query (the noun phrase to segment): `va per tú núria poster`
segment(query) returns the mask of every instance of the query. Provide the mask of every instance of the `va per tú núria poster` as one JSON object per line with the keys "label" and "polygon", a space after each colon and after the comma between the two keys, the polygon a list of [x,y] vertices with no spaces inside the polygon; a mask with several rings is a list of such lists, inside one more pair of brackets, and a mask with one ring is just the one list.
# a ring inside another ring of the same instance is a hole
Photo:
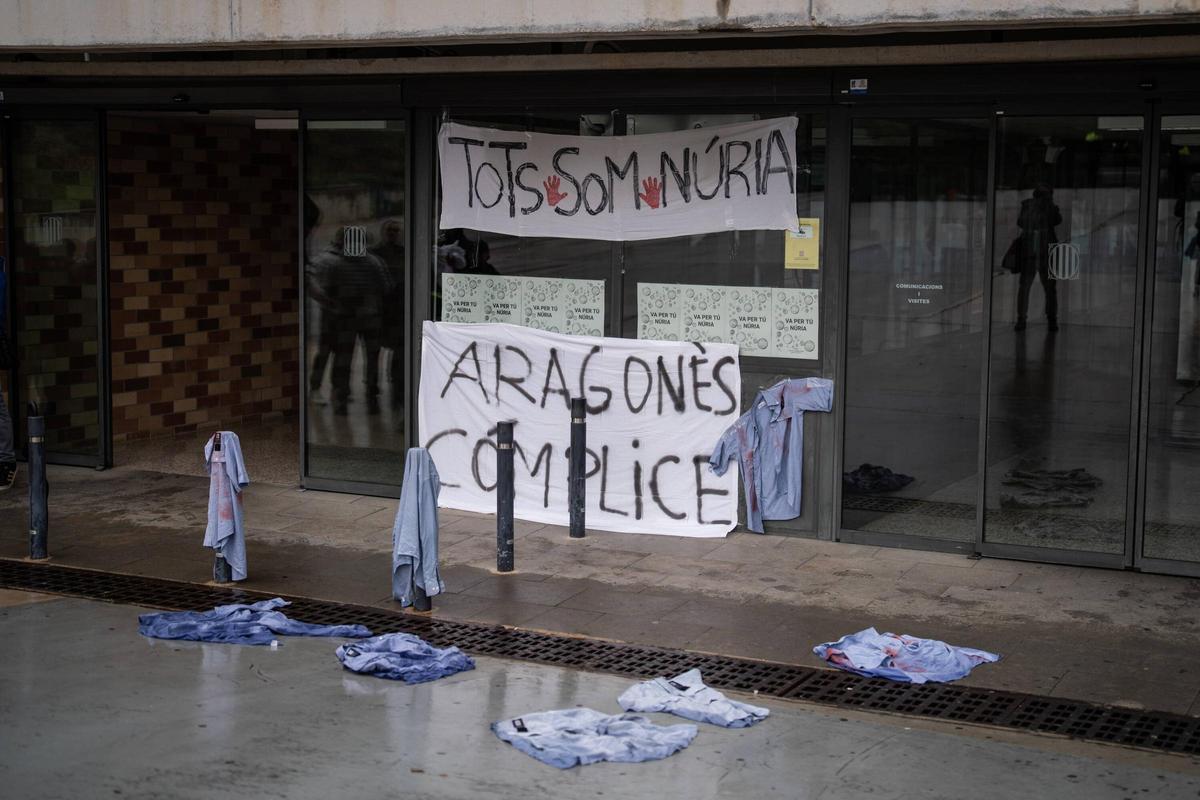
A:
{"label": "va per t\u00fa n\u00faria poster", "polygon": [[503,323],[516,324],[556,333],[595,336],[603,336],[605,307],[604,281],[448,273],[442,275],[442,321],[464,323]]}
{"label": "va per t\u00fa n\u00faria poster", "polygon": [[731,343],[738,346],[741,355],[803,359],[817,359],[819,335],[819,289],[713,286],[681,284],[639,283],[637,291],[638,337],[642,339]]}

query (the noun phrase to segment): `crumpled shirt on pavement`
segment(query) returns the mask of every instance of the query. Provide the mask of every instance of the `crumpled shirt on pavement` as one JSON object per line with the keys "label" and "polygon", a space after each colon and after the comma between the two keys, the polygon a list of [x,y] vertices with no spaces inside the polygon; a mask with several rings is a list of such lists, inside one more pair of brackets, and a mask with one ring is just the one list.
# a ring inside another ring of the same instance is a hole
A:
{"label": "crumpled shirt on pavement", "polygon": [[700,669],[691,669],[673,678],[659,677],[632,686],[619,696],[618,703],[626,711],[670,713],[691,720],[713,724],[728,728],[748,727],[766,718],[770,714],[768,709],[728,699],[721,693],[704,684]]}
{"label": "crumpled shirt on pavement", "polygon": [[603,761],[632,763],[663,759],[688,746],[697,734],[697,727],[688,723],[661,727],[644,716],[632,714],[608,715],[588,707],[538,712],[492,724],[491,728],[500,739],[544,763],[561,769]]}
{"label": "crumpled shirt on pavement", "polygon": [[977,664],[998,661],[1002,656],[987,651],[953,646],[940,641],[887,633],[879,634],[874,627],[843,637],[836,642],[821,644],[814,648],[814,654],[836,667],[868,677],[879,677],[901,682],[921,683],[953,681],[966,676]]}
{"label": "crumpled shirt on pavement", "polygon": [[187,611],[155,613],[139,615],[139,634],[154,638],[256,645],[267,645],[278,635],[291,635],[353,638],[370,636],[370,631],[362,625],[316,625],[293,620],[275,609],[290,605],[289,601],[276,598],[248,605],[238,604],[219,606],[208,612]]}
{"label": "crumpled shirt on pavement", "polygon": [[475,668],[475,662],[457,647],[437,648],[412,634],[392,633],[338,646],[336,656],[345,668],[354,672],[413,684],[425,682]]}

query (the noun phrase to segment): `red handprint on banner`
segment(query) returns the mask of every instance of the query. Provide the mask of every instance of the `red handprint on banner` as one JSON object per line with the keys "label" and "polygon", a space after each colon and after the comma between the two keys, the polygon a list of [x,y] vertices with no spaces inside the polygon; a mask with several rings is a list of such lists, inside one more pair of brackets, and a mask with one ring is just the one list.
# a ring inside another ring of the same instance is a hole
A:
{"label": "red handprint on banner", "polygon": [[652,208],[658,208],[661,200],[661,187],[658,178],[648,178],[642,181],[644,191],[638,196]]}
{"label": "red handprint on banner", "polygon": [[543,182],[544,187],[547,193],[547,201],[550,206],[554,206],[569,195],[564,192],[559,191],[561,183],[559,176],[551,176]]}

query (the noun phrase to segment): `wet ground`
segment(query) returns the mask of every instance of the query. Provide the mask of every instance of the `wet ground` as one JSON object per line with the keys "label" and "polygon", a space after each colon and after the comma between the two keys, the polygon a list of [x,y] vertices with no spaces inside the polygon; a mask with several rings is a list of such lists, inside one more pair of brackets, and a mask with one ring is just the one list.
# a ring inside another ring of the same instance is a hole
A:
{"label": "wet ground", "polygon": [[[1020,562],[744,533],[708,540],[592,531],[584,540],[571,540],[563,527],[517,522],[517,572],[495,575],[495,522],[492,517],[442,511],[440,559],[447,592],[435,601],[433,616],[816,666],[812,646],[870,626],[1003,653],[1003,661],[975,671],[964,684],[1186,714],[1200,714],[1200,665],[1188,653],[1200,652],[1200,580]],[[201,546],[207,507],[207,482],[204,478],[125,469],[106,471],[51,468],[51,563],[194,582],[210,580],[212,554]],[[248,487],[245,500],[250,577],[246,589],[393,608],[390,592],[390,535],[396,500],[311,491],[258,482]],[[27,556],[24,476],[16,488],[0,499],[0,558]]]}
{"label": "wet ground", "polygon": [[[616,696],[630,683],[622,678],[481,657],[476,670],[415,687],[344,672],[333,655],[337,639],[283,639],[280,649],[148,640],[136,634],[137,608],[0,590],[0,731],[0,781],[6,796],[26,798],[221,798],[227,797],[584,798],[860,798],[864,797],[995,798],[1051,797],[1084,799],[1200,796],[1200,760],[1056,738],[887,716],[840,712],[793,702],[752,700],[771,709],[771,717],[754,728],[732,731],[705,725],[689,748],[665,760],[646,764],[598,764],[561,771],[537,762],[494,738],[489,723],[538,710],[580,705],[617,713]],[[652,715],[663,725],[680,721],[665,715]]]}

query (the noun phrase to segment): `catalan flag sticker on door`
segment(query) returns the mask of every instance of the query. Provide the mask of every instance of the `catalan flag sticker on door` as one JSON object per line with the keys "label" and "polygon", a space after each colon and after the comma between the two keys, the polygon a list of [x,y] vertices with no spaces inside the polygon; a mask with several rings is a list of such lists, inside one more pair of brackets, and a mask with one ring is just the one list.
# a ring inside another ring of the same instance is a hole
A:
{"label": "catalan flag sticker on door", "polygon": [[820,244],[820,218],[798,218],[798,232],[785,231],[785,269],[802,269],[815,270],[819,269]]}

